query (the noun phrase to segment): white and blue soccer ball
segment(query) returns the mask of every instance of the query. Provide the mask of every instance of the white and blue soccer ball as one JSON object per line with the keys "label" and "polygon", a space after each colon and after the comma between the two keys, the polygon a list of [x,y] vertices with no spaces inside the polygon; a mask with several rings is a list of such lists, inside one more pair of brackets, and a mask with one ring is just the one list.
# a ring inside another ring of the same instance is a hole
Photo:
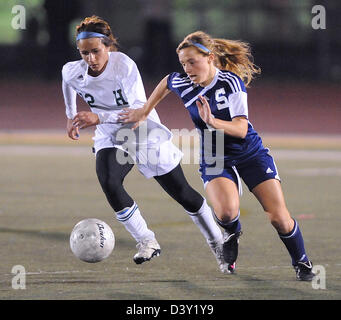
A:
{"label": "white and blue soccer ball", "polygon": [[73,229],[70,236],[70,244],[71,250],[76,257],[83,261],[90,263],[94,263],[99,262],[109,257],[113,250],[115,245],[115,239],[114,234],[110,226],[103,221],[94,218],[90,218],[81,221],[76,224]]}

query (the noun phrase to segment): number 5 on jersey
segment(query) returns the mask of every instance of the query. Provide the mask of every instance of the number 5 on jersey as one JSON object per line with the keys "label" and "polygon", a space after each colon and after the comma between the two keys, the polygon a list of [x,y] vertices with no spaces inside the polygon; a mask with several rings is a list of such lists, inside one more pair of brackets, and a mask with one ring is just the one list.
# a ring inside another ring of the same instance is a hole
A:
{"label": "number 5 on jersey", "polygon": [[225,93],[226,93],[224,88],[220,88],[215,91],[215,99],[217,102],[216,106],[218,110],[222,110],[223,109],[228,108],[228,101],[226,95],[225,97]]}

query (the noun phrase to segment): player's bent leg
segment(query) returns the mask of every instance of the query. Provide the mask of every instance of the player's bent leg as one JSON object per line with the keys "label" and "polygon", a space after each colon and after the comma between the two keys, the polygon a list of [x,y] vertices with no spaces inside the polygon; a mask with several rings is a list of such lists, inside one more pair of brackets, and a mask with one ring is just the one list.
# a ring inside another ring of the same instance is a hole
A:
{"label": "player's bent leg", "polygon": [[120,164],[117,160],[117,153],[124,152],[116,148],[106,148],[99,151],[96,156],[96,171],[99,182],[106,197],[108,201],[111,206],[116,212],[121,210],[124,208],[133,206],[134,201],[126,191],[123,186],[123,182],[127,174],[129,173],[133,166],[134,165],[130,163]]}
{"label": "player's bent leg", "polygon": [[224,177],[219,177],[210,181],[206,186],[206,192],[211,203],[213,207],[214,212],[217,218],[222,224],[226,224],[238,217],[239,209],[239,196],[238,189],[235,182],[231,180]]}
{"label": "player's bent leg", "polygon": [[276,229],[281,240],[286,247],[291,257],[292,264],[296,272],[296,276],[297,280],[306,281],[311,281],[315,275],[312,271],[312,265],[307,256],[304,245],[304,241],[297,221],[292,218],[286,206],[281,186],[279,181],[275,179],[271,179],[263,182],[256,186],[252,191],[263,207],[264,211],[268,214],[272,224]]}
{"label": "player's bent leg", "polygon": [[236,261],[238,256],[239,238],[241,234],[241,225],[239,219],[239,192],[235,182],[225,177],[218,177],[209,182],[206,187],[206,191],[211,202],[212,203],[218,224],[224,228],[223,243],[223,254],[225,262],[228,264],[228,269],[229,273],[234,273],[236,266]]}
{"label": "player's bent leg", "polygon": [[193,222],[197,225],[201,232],[204,236],[209,246],[217,261],[220,271],[224,273],[230,273],[229,266],[226,262],[224,258],[223,241],[223,236],[213,217],[211,209],[207,204],[205,199],[202,207],[196,212],[191,212],[187,211]]}
{"label": "player's bent leg", "polygon": [[199,228],[200,230],[207,240],[212,241],[220,241],[222,237],[222,234],[219,228],[216,224],[213,217],[211,209],[207,204],[205,199],[189,185],[184,175],[180,164],[169,173],[163,175],[154,177],[157,181],[168,194],[182,206]]}
{"label": "player's bent leg", "polygon": [[286,206],[285,201],[280,182],[275,179],[269,179],[259,184],[251,190],[252,192],[258,200],[262,206],[265,212],[267,213],[271,223],[278,232],[283,234],[287,233],[293,229],[294,223]]}
{"label": "player's bent leg", "polygon": [[154,232],[148,228],[146,221],[143,218],[137,205],[123,187],[123,182],[125,177],[131,169],[134,164],[128,163],[122,164],[117,161],[117,152],[123,152],[115,148],[107,148],[99,151],[96,156],[96,170],[99,181],[110,205],[116,213],[116,217],[119,222],[123,224],[125,228],[137,242],[138,253],[132,259],[138,264],[148,261],[153,257],[159,255],[161,251],[160,247],[155,238]]}
{"label": "player's bent leg", "polygon": [[192,220],[197,226],[205,238],[212,251],[216,258],[220,270],[224,273],[228,273],[228,266],[225,261],[223,255],[223,238],[221,230],[217,225],[212,214],[212,211],[203,197],[189,185],[183,173],[181,166],[179,165],[167,174],[160,176],[156,176],[155,178],[165,191],[174,199],[183,206],[185,210]]}
{"label": "player's bent leg", "polygon": [[154,176],[154,178],[166,192],[186,210],[192,212],[198,211],[202,207],[204,200],[202,196],[190,186],[184,174],[180,164],[172,170],[166,174],[158,176]]}

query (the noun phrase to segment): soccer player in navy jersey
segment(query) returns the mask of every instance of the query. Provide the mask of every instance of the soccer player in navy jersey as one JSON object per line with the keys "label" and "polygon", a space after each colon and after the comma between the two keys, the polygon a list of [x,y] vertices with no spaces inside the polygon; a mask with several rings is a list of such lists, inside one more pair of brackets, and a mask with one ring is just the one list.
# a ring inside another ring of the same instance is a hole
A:
{"label": "soccer player in navy jersey", "polygon": [[172,73],[163,78],[154,90],[143,108],[131,110],[127,109],[120,115],[122,123],[135,122],[133,128],[137,128],[160,101],[171,91],[175,92],[182,100],[199,132],[201,147],[200,173],[209,199],[213,207],[217,222],[224,230],[224,257],[232,274],[235,269],[235,264],[238,254],[238,247],[241,230],[239,203],[239,197],[241,189],[241,178],[260,203],[290,254],[297,280],[309,281],[313,280],[312,264],[306,253],[303,238],[297,221],[292,218],[286,206],[276,165],[268,149],[263,146],[262,140],[249,121],[246,88],[260,69],[254,65],[249,44],[239,41],[213,38],[200,30],[185,37],[176,50],[184,73]]}

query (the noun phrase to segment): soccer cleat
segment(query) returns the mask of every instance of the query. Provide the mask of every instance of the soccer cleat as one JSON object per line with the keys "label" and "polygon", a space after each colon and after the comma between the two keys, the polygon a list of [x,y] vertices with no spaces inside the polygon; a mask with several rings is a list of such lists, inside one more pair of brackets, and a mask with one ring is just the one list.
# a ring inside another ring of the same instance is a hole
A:
{"label": "soccer cleat", "polygon": [[207,241],[210,248],[216,258],[217,262],[221,272],[224,273],[230,273],[229,269],[228,268],[228,264],[225,262],[223,252],[223,244],[222,242],[208,241]]}
{"label": "soccer cleat", "polygon": [[308,262],[298,262],[297,265],[294,266],[294,268],[296,272],[296,279],[300,281],[312,281],[313,277],[314,279],[315,274],[312,272],[313,266],[311,261],[306,261]]}
{"label": "soccer cleat", "polygon": [[242,233],[241,231],[235,233],[229,234],[225,229],[224,233],[223,252],[224,259],[227,264],[228,264],[228,269],[230,273],[234,273],[236,266],[236,261],[238,256],[238,252],[239,238]]}
{"label": "soccer cleat", "polygon": [[157,239],[145,239],[141,241],[135,246],[138,248],[138,252],[134,255],[133,259],[136,264],[141,264],[146,261],[148,261],[155,256],[159,256],[161,252],[160,246],[156,240]]}

